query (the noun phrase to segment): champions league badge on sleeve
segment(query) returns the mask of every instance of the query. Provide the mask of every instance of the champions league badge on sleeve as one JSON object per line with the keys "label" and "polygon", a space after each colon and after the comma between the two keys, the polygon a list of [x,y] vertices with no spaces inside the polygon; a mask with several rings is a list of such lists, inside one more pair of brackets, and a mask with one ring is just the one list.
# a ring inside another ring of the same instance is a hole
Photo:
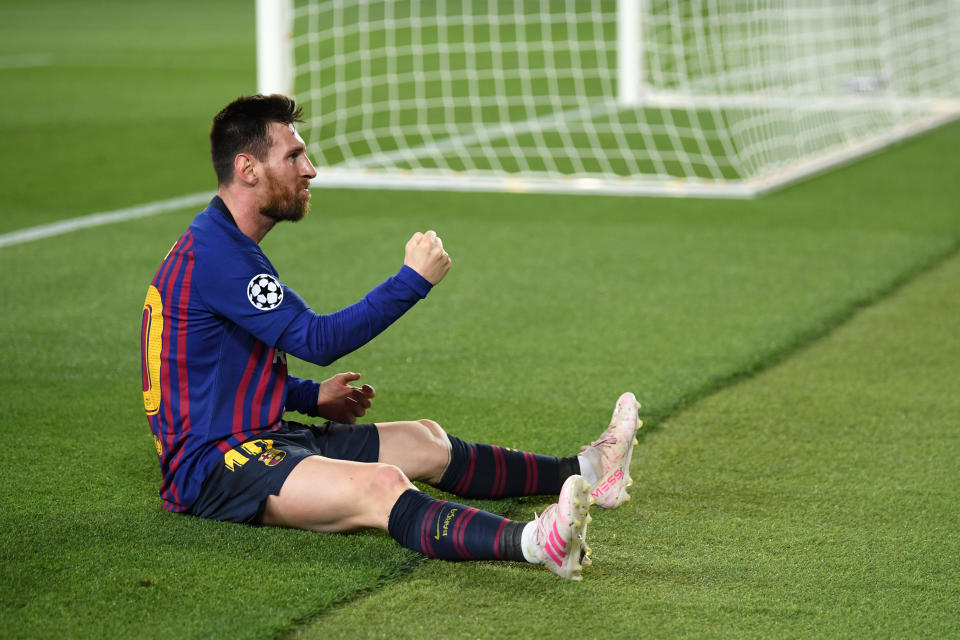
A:
{"label": "champions league badge on sleeve", "polygon": [[247,287],[247,293],[250,303],[257,309],[266,311],[271,310],[279,306],[283,298],[283,288],[277,278],[269,274],[259,274],[252,278]]}

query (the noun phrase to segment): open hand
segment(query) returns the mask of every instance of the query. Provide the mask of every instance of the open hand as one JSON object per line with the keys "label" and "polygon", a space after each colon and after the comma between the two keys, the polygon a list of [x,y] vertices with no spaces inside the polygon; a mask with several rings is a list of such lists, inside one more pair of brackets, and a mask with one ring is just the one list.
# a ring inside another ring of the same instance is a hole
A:
{"label": "open hand", "polygon": [[365,384],[358,388],[348,383],[360,379],[361,373],[348,372],[338,374],[321,383],[317,404],[317,410],[320,416],[335,422],[352,424],[356,422],[357,418],[364,416],[376,394],[372,386]]}

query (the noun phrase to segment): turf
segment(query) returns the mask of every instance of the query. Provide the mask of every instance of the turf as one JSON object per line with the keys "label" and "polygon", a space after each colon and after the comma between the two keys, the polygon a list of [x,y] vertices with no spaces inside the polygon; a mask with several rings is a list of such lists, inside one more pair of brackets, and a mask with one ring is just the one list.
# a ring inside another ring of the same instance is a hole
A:
{"label": "turf", "polygon": [[[118,0],[104,0],[95,4],[69,0],[52,0],[40,3],[0,1],[0,76],[4,84],[4,100],[0,101],[0,132],[4,141],[3,162],[13,171],[3,179],[0,233],[63,218],[119,208],[215,188],[207,167],[206,138],[212,114],[237,95],[251,92],[255,79],[253,3],[168,1],[131,3]],[[40,66],[3,66],[2,60],[41,55]]]}
{"label": "turf", "polygon": [[439,632],[450,638],[510,638],[560,635],[580,637],[889,637],[944,638],[960,634],[958,566],[960,520],[954,486],[960,472],[960,442],[955,431],[960,399],[956,393],[960,348],[955,319],[960,315],[960,257],[955,257],[861,313],[827,337],[763,373],[713,394],[644,433],[633,460],[633,500],[614,513],[597,510],[589,531],[595,560],[578,586],[545,579],[541,570],[491,563],[475,568],[430,560],[410,577],[321,617],[294,637],[323,639],[334,629],[340,637],[421,637]]}
{"label": "turf", "polygon": [[[5,637],[271,637],[285,632],[412,635],[425,617],[408,598],[457,594],[446,614],[482,621],[469,635],[493,635],[504,623],[497,602],[509,593],[514,629],[552,619],[547,633],[558,635],[567,612],[591,605],[602,586],[615,586],[629,605],[592,620],[591,635],[738,635],[737,618],[745,616],[744,634],[783,629],[785,635],[856,635],[857,625],[898,636],[921,611],[931,630],[951,630],[949,569],[956,564],[955,498],[935,491],[956,482],[956,442],[931,425],[957,414],[940,387],[957,383],[955,346],[917,357],[915,373],[904,378],[881,375],[882,358],[865,367],[871,376],[829,386],[864,414],[833,400],[826,414],[783,424],[782,416],[822,406],[792,397],[817,380],[817,370],[801,375],[782,392],[749,393],[756,410],[719,411],[717,391],[769,369],[758,381],[788,369],[771,367],[820,340],[833,341],[832,330],[956,251],[960,238],[960,186],[956,181],[960,127],[955,124],[834,173],[756,201],[728,202],[475,194],[316,191],[310,219],[275,230],[263,244],[286,281],[323,312],[353,301],[400,265],[403,244],[415,229],[437,228],[454,257],[453,271],[429,298],[375,342],[326,371],[295,363],[294,372],[319,378],[352,367],[380,392],[372,419],[433,417],[459,435],[548,452],[568,452],[597,435],[622,389],[640,394],[649,431],[634,467],[645,475],[629,508],[598,517],[590,532],[598,558],[581,585],[562,584],[546,572],[523,566],[422,563],[383,534],[324,536],[211,523],[165,513],[156,494],[160,478],[137,387],[139,306],[158,263],[195,212],[182,211],[1,249],[0,269],[14,285],[0,304],[0,443],[9,458],[0,468],[0,628]],[[4,140],[0,231],[211,188],[203,137],[215,108],[252,86],[252,6],[213,2],[140,12],[128,4],[82,5],[66,2],[1,7],[2,53],[56,51],[51,68],[0,71],[14,97],[0,106]],[[932,420],[872,441],[884,421],[859,420],[878,398],[904,398],[900,415],[923,411]],[[939,308],[936,295],[915,302],[899,333],[922,341],[937,335],[924,321]],[[545,503],[524,500],[479,504],[520,518]],[[922,407],[901,395],[903,382],[929,391]],[[642,556],[615,541],[637,536],[656,553]],[[877,485],[878,465],[891,458],[905,467]],[[881,354],[880,339],[866,335],[865,353]],[[688,422],[707,397],[705,420]],[[926,518],[905,501],[919,494]],[[356,605],[365,627],[347,620]],[[849,419],[833,431],[838,411]],[[745,428],[757,439],[735,438]]]}

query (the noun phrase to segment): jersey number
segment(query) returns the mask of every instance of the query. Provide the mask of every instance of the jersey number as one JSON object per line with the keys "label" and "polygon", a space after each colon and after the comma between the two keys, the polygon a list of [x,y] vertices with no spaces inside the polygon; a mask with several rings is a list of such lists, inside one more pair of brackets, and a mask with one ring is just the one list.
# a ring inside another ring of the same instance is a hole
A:
{"label": "jersey number", "polygon": [[142,380],[144,405],[147,415],[154,415],[158,413],[161,399],[160,374],[163,324],[163,306],[160,294],[156,287],[150,285],[143,307],[141,332]]}

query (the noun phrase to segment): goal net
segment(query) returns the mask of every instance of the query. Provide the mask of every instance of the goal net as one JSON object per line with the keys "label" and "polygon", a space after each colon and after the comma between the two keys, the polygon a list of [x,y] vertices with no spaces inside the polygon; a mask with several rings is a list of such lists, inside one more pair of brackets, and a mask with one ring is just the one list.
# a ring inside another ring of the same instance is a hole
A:
{"label": "goal net", "polygon": [[260,91],[280,90],[296,97],[308,114],[301,131],[319,168],[316,184],[381,188],[495,190],[750,197],[852,159],[960,116],[960,0],[429,0],[259,0]]}

